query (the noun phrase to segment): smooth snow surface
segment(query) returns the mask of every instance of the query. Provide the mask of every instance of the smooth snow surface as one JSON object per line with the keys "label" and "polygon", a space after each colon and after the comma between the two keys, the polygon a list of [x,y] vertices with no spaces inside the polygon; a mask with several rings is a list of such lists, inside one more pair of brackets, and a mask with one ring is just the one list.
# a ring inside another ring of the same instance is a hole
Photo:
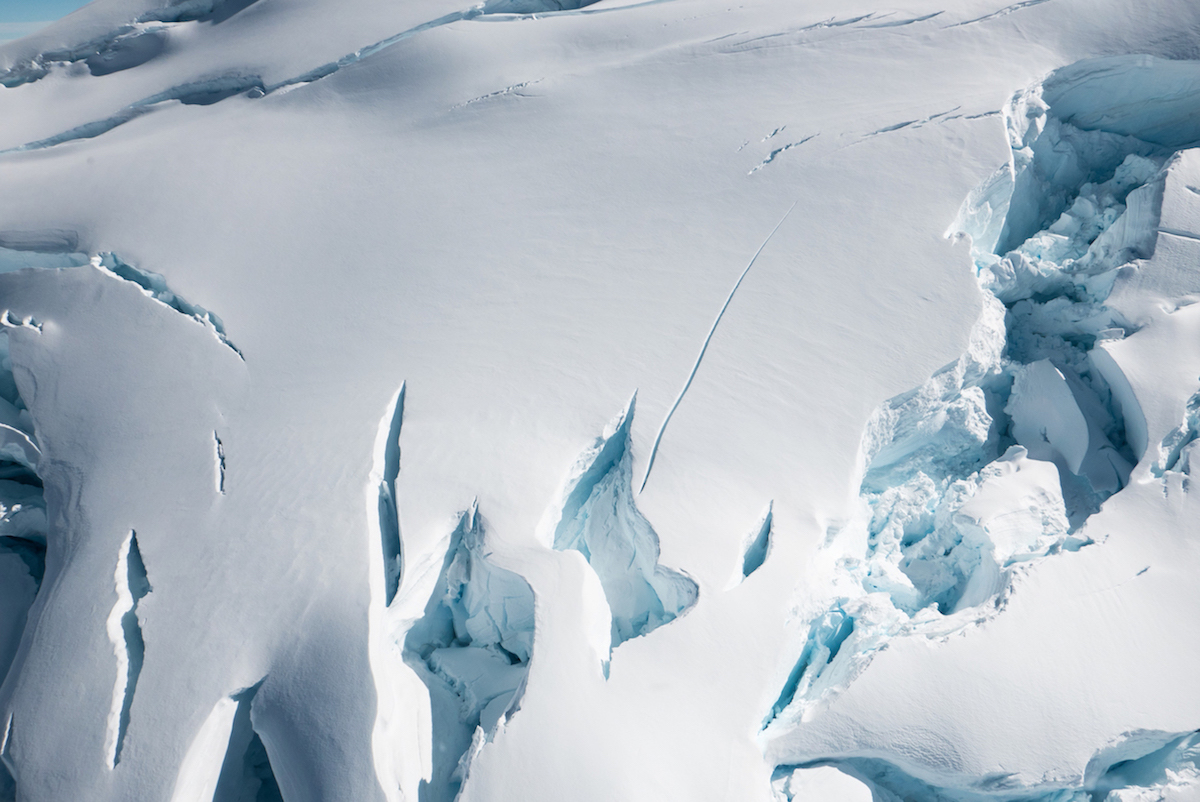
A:
{"label": "smooth snow surface", "polygon": [[1190,475],[1200,431],[1200,6],[1183,0],[968,0],[964,2],[633,0],[98,0],[31,36],[0,45],[0,769],[0,800],[551,802],[555,801],[1114,802],[1200,799],[1199,498]]}

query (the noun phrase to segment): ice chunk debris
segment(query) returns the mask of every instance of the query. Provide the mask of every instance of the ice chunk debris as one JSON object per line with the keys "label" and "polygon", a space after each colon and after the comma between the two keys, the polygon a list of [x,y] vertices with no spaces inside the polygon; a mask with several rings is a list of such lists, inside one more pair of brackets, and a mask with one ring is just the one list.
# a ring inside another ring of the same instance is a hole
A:
{"label": "ice chunk debris", "polygon": [[604,433],[577,459],[567,486],[553,538],[553,547],[558,550],[575,549],[584,555],[598,576],[612,612],[612,648],[670,622],[696,604],[699,586],[687,576],[659,565],[659,538],[633,501],[630,431],[636,399],[631,399],[627,407],[606,428]]}
{"label": "ice chunk debris", "polygon": [[518,705],[533,652],[535,598],[525,579],[492,563],[486,549],[483,520],[475,507],[461,514],[452,534],[437,585],[421,619],[415,623],[404,641],[405,658],[429,688],[433,714],[434,738],[433,777],[422,785],[422,800],[429,802],[451,802],[466,778],[472,758]]}

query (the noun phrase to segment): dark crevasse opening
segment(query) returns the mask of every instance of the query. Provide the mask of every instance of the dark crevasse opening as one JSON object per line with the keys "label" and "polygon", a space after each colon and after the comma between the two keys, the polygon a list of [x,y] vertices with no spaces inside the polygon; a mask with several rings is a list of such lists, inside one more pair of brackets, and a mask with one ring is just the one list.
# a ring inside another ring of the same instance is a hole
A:
{"label": "dark crevasse opening", "polygon": [[398,590],[403,571],[403,546],[400,531],[396,483],[399,475],[401,458],[400,437],[404,411],[405,387],[402,383],[388,414],[388,428],[384,450],[383,473],[378,492],[378,512],[384,571],[385,603],[390,606]]}
{"label": "dark crevasse opening", "polygon": [[764,564],[770,550],[773,522],[773,504],[769,504],[756,530],[744,545],[742,565],[741,569],[743,578],[748,577]]}
{"label": "dark crevasse opening", "polygon": [[429,689],[433,724],[432,777],[421,784],[421,802],[453,802],[469,772],[472,759],[508,717],[517,710],[532,657],[534,630],[534,593],[526,581],[518,575],[495,565],[488,556],[482,516],[474,508],[462,514],[453,532],[439,578],[424,613],[407,634],[404,645],[404,657]]}
{"label": "dark crevasse opening", "polygon": [[119,764],[125,739],[130,725],[132,706],[145,657],[145,643],[138,614],[138,605],[152,590],[134,531],[123,544],[117,567],[117,602],[108,621],[109,635],[118,650],[118,680],[114,700],[116,732],[111,734],[110,763],[113,768]]}
{"label": "dark crevasse opening", "polygon": [[233,695],[232,699],[237,703],[228,746],[212,802],[284,802],[274,774],[265,746],[252,724],[251,713],[253,700],[262,682]]}

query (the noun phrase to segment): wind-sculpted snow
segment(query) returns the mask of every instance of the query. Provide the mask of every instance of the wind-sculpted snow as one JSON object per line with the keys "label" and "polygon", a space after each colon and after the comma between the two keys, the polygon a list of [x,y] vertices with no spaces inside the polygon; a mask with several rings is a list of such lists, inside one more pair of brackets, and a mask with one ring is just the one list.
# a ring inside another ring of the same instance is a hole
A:
{"label": "wind-sculpted snow", "polygon": [[523,578],[492,563],[487,552],[483,520],[474,507],[461,515],[452,534],[436,587],[425,609],[425,615],[413,625],[404,642],[405,658],[428,687],[433,714],[433,777],[420,785],[422,802],[449,802],[455,798],[477,753],[518,706],[533,653],[535,594]]}
{"label": "wind-sculpted snow", "polygon": [[[517,19],[539,14],[580,11],[597,0],[488,0],[483,3],[424,22],[294,76],[268,84],[257,73],[237,70],[181,83],[134,102],[101,119],[90,121],[48,137],[3,150],[0,154],[39,150],[78,140],[94,138],[138,118],[176,102],[186,105],[209,105],[240,95],[254,100],[278,91],[318,81],[422,32],[487,15]],[[0,73],[0,86],[14,88],[45,78],[53,68],[84,62],[93,76],[101,76],[137,67],[165,52],[175,25],[202,22],[220,23],[258,0],[185,0],[145,14],[129,25],[122,26],[106,36],[66,50],[46,52]]]}
{"label": "wind-sculpted snow", "polygon": [[572,478],[563,496],[561,511],[553,536],[553,547],[559,550],[574,549],[583,554],[599,577],[612,614],[611,646],[648,633],[680,616],[695,604],[699,587],[688,577],[659,565],[659,541],[656,533],[634,503],[632,489],[632,455],[630,449],[630,435],[635,399],[631,399],[627,408],[610,423],[603,434],[580,456],[571,472]]}
{"label": "wind-sculpted snow", "polygon": [[[1145,131],[1136,126],[1140,97],[1156,103],[1162,74],[1136,84],[1123,80],[1128,58],[1073,66],[1014,98],[1005,112],[1014,159],[969,196],[952,231],[971,235],[974,269],[985,298],[966,353],[917,389],[888,401],[869,422],[862,444],[863,475],[858,516],[832,536],[867,545],[864,556],[843,558],[843,594],[813,621],[801,654],[765,722],[769,736],[791,726],[848,685],[891,639],[912,634],[938,639],[999,614],[1010,593],[1013,574],[1032,561],[1093,543],[1081,528],[1108,498],[1124,488],[1146,445],[1134,423],[1142,414],[1104,345],[1132,334],[1136,327],[1104,304],[1121,267],[1154,251],[1165,164],[1174,146],[1200,136],[1193,103],[1190,131],[1184,129],[1177,106],[1147,115]],[[886,799],[1091,799],[1087,790],[1057,788],[1044,798],[1036,788],[1009,789],[1004,778],[963,779],[961,788],[934,788],[878,756],[824,761],[866,781]],[[1178,467],[1196,427],[1190,416],[1162,448],[1161,471]],[[1102,120],[1111,130],[1089,130],[1072,125],[1046,97],[1071,110],[1071,120]],[[1081,105],[1078,92],[1106,106],[1093,110]]]}

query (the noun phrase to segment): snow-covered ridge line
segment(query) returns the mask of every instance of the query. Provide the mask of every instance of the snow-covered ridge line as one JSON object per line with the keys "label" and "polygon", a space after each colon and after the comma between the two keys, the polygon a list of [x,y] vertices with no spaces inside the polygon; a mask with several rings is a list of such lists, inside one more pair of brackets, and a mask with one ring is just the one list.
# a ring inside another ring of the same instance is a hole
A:
{"label": "snow-covered ridge line", "polygon": [[[1193,79],[1200,67],[1125,57],[1095,60],[1061,70],[1031,89],[1017,94],[1005,110],[1014,160],[970,194],[951,230],[971,235],[973,259],[985,306],[966,355],[934,375],[925,385],[888,401],[870,420],[862,445],[861,507],[855,518],[835,534],[834,542],[865,548],[865,558],[850,554],[842,560],[837,597],[811,621],[802,652],[764,722],[764,739],[781,739],[849,686],[889,641],[914,634],[938,640],[1001,614],[1012,591],[1012,579],[1036,560],[1090,545],[1084,525],[1106,499],[1122,490],[1146,449],[1143,412],[1104,344],[1130,336],[1137,329],[1105,304],[1119,270],[1155,250],[1165,170],[1173,151],[1200,139],[1193,97],[1166,89],[1182,70]],[[850,753],[842,756],[806,755],[791,766],[831,765],[899,797],[961,801],[1084,798],[1098,788],[1095,773],[1080,776],[1076,784],[1023,785],[1005,778],[947,777],[918,779],[880,756]],[[1160,474],[1192,439],[1186,423],[1163,444]],[[1127,69],[1152,70],[1135,84],[1122,82]],[[1146,98],[1161,106],[1144,111]]]}

